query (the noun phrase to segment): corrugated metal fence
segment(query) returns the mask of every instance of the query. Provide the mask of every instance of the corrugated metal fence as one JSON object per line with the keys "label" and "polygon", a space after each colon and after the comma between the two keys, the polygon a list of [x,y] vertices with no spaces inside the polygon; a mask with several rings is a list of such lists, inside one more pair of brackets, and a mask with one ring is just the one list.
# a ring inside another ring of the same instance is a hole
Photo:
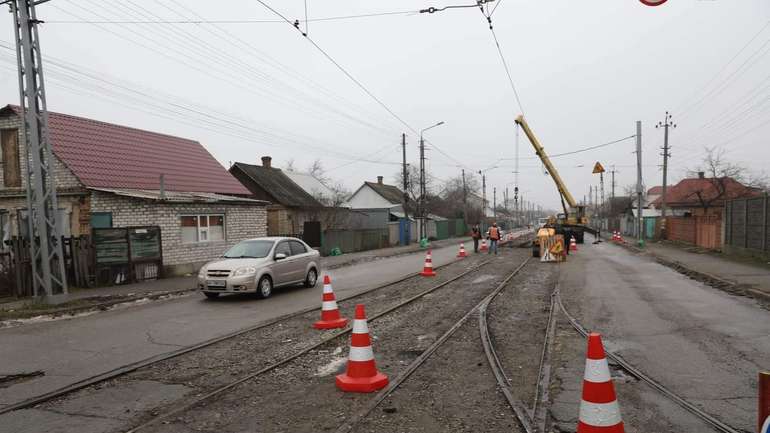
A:
{"label": "corrugated metal fence", "polygon": [[725,220],[725,246],[729,248],[744,250],[749,253],[770,254],[770,202],[767,195],[763,196],[733,200],[726,203]]}

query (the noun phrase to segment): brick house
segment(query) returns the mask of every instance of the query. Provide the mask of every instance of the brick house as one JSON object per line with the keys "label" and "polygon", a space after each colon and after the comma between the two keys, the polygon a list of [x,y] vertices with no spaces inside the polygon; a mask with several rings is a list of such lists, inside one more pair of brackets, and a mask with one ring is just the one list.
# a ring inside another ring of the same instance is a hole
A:
{"label": "brick house", "polygon": [[[226,248],[243,239],[266,235],[266,203],[246,198],[248,191],[220,165],[202,145],[195,141],[59,113],[49,113],[49,133],[54,155],[53,165],[57,188],[60,228],[64,236],[88,235],[93,228],[157,225],[161,227],[164,267],[167,275],[191,272],[205,262],[221,254]],[[27,166],[25,142],[20,133],[20,107],[8,105],[0,109],[0,143],[2,147],[0,173],[0,234],[4,240],[12,236],[28,236],[25,171]]]}
{"label": "brick house", "polygon": [[247,196],[254,199],[270,202],[267,208],[267,232],[270,236],[302,233],[305,221],[318,221],[324,208],[323,204],[280,169],[272,166],[272,158],[264,155],[261,166],[238,162],[234,163],[229,170],[233,177],[237,179],[247,191]]}
{"label": "brick house", "polygon": [[[710,178],[705,176],[704,172],[699,172],[697,178],[685,178],[675,185],[667,188],[665,203],[668,209],[666,219],[661,230],[666,239],[693,244],[703,248],[712,249],[720,249],[723,242],[723,215],[726,201],[738,198],[751,197],[759,194],[756,189],[749,187],[730,177]],[[662,195],[650,204],[656,209],[660,209],[664,203]]]}

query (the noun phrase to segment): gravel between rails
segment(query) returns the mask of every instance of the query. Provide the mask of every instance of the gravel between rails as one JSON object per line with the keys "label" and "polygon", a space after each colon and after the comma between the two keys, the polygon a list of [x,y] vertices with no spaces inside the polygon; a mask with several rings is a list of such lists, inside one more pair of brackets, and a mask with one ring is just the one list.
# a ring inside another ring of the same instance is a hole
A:
{"label": "gravel between rails", "polygon": [[494,376],[488,365],[482,344],[479,338],[478,321],[476,317],[472,317],[412,375],[352,431],[357,433],[372,432],[428,432],[432,433],[455,432],[523,432],[498,387]]}
{"label": "gravel between rails", "polygon": [[526,271],[516,276],[504,291],[493,300],[488,309],[489,313],[488,324],[495,347],[505,373],[509,380],[512,394],[519,399],[531,410],[534,402],[543,344],[548,323],[551,292],[556,281],[557,264],[532,261],[527,265]]}
{"label": "gravel between rails", "polygon": [[[240,432],[251,431],[268,432],[312,432],[333,430],[348,416],[366,403],[371,396],[338,392],[334,384],[334,375],[344,370],[348,348],[348,338],[339,338],[288,364],[236,387],[212,400],[177,415],[166,424],[151,426],[144,431],[181,432],[193,431]],[[375,355],[379,369],[393,377],[413,360],[469,309],[478,302],[523,261],[529,251],[515,249],[503,253],[478,273],[474,272],[425,297],[422,301],[412,303],[370,324]]]}

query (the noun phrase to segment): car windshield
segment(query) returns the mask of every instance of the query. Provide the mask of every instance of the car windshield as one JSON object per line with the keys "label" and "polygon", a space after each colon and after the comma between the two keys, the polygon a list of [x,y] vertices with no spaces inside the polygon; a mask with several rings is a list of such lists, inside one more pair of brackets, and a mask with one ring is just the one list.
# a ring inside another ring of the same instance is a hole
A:
{"label": "car windshield", "polygon": [[267,257],[275,241],[261,240],[255,240],[253,241],[244,241],[239,243],[234,246],[224,254],[224,258],[262,258]]}

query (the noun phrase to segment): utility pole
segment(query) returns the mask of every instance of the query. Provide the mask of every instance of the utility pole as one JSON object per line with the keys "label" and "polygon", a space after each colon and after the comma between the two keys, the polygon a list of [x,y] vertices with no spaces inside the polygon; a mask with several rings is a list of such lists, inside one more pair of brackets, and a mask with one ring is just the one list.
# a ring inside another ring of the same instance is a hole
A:
{"label": "utility pole", "polygon": [[610,172],[611,172],[611,193],[610,208],[609,210],[611,214],[614,212],[615,186],[616,186],[615,180],[615,176],[616,170],[614,165],[613,165]]}
{"label": "utility pole", "polygon": [[493,218],[496,222],[497,217],[496,216],[496,187],[493,187]]}
{"label": "utility pole", "polygon": [[467,217],[467,189],[465,175],[465,171],[466,170],[462,169],[462,173],[463,195],[463,220],[464,224],[468,224]]}
{"label": "utility pole", "polygon": [[422,136],[420,138],[420,146],[419,150],[420,154],[420,189],[419,212],[419,219],[420,225],[419,236],[421,241],[425,236],[425,189],[426,191],[425,182],[425,153],[424,140]]}
{"label": "utility pole", "polygon": [[483,232],[485,229],[486,207],[487,200],[486,199],[486,186],[485,175],[480,169],[478,172],[482,177],[482,216],[481,231]]}
{"label": "utility pole", "polygon": [[[403,204],[403,208],[406,221],[407,227],[410,227],[409,219],[408,214],[408,199],[409,201],[408,190],[409,187],[408,182],[408,166],[406,162],[406,134],[402,132],[402,170],[403,192],[403,196],[402,200]],[[405,241],[408,246],[410,240],[411,235],[407,235]]]}
{"label": "utility pole", "polygon": [[26,143],[27,168],[26,173],[26,189],[32,277],[35,296],[42,298],[45,302],[54,303],[65,301],[68,293],[60,229],[57,223],[58,204],[54,172],[54,159],[49,139],[48,118],[39,36],[37,26],[41,21],[36,19],[35,0],[11,0],[10,4],[14,19],[14,32],[17,54],[20,103],[22,110],[21,134]]}
{"label": "utility pole", "polygon": [[637,173],[637,192],[638,214],[638,232],[639,246],[644,246],[643,227],[643,217],[642,213],[643,205],[643,196],[642,173],[642,132],[641,121],[636,121],[636,139]]}
{"label": "utility pole", "polygon": [[671,121],[672,117],[667,110],[663,121],[656,124],[656,128],[662,127],[664,130],[664,143],[662,157],[663,155],[663,180],[661,202],[662,203],[661,210],[661,229],[665,239],[666,227],[667,194],[667,167],[668,159],[671,155],[669,151],[670,150],[668,142],[669,134],[669,127],[677,128],[675,124]]}

